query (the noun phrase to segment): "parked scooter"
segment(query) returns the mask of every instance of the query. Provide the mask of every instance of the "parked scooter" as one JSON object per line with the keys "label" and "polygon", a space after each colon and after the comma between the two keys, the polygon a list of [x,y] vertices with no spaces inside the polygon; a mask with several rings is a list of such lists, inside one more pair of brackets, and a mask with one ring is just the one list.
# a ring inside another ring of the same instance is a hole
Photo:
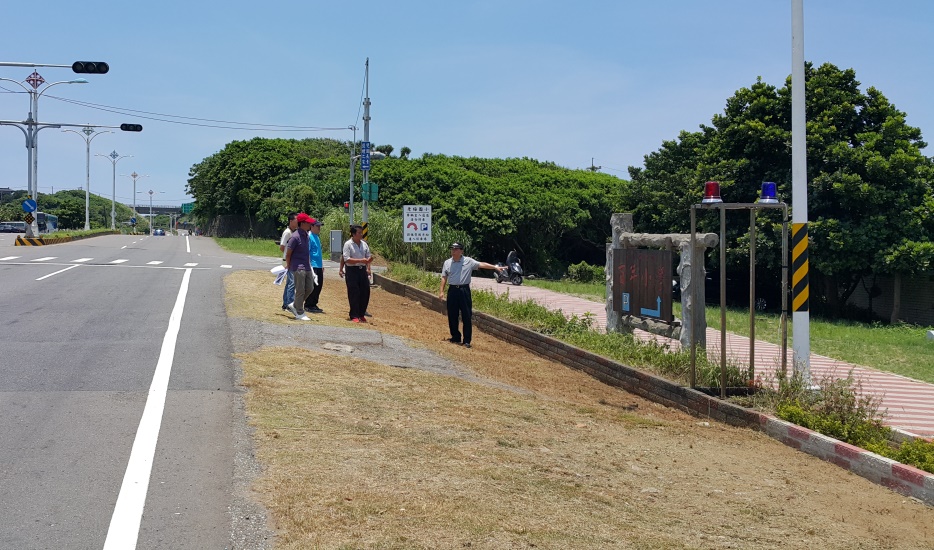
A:
{"label": "parked scooter", "polygon": [[502,283],[507,281],[514,285],[518,286],[522,284],[523,280],[523,273],[519,258],[514,250],[509,253],[505,264],[498,262],[496,266],[504,266],[508,269],[494,272],[497,283]]}

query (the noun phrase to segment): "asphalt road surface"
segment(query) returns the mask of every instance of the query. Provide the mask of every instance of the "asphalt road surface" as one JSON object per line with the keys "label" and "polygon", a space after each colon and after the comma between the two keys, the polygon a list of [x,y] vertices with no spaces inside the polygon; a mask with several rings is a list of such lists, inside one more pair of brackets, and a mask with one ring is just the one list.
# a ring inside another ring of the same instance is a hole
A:
{"label": "asphalt road surface", "polygon": [[[250,451],[231,352],[230,334],[223,304],[222,277],[232,269],[267,269],[278,262],[223,252],[211,239],[188,237],[103,236],[64,244],[35,247],[13,247],[13,235],[0,238],[0,482],[0,549],[186,548],[213,549],[261,546],[262,525],[243,525],[251,513],[244,474]],[[251,528],[260,540],[249,541]]]}

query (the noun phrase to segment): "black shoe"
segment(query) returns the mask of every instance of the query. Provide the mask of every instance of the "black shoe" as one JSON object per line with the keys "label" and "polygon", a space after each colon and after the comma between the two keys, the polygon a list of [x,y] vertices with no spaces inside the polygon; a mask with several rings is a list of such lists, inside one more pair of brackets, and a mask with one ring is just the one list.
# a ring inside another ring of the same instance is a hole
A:
{"label": "black shoe", "polygon": [[469,348],[471,348],[471,344],[469,343],[463,343],[464,347]]}
{"label": "black shoe", "polygon": [[324,313],[324,310],[318,307],[313,307],[311,308],[307,308],[306,311],[308,312],[321,314]]}
{"label": "black shoe", "polygon": [[450,338],[446,340],[453,344],[457,345],[461,345],[462,343],[459,341],[452,338]]}

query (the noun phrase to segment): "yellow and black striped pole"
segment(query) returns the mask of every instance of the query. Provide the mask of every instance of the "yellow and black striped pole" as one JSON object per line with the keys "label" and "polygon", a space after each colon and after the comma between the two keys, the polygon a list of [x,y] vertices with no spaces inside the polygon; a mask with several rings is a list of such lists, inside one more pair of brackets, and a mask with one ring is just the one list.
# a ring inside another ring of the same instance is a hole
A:
{"label": "yellow and black striped pole", "polygon": [[369,222],[366,221],[362,222],[362,239],[367,241],[368,237],[368,223]]}
{"label": "yellow and black striped pole", "polygon": [[806,136],[806,114],[805,73],[803,27],[803,0],[792,0],[792,76],[791,83],[792,105],[792,245],[792,295],[793,367],[795,374],[800,375],[804,383],[810,386],[810,354],[808,260],[808,232]]}
{"label": "yellow and black striped pole", "polygon": [[809,312],[809,286],[808,237],[807,223],[793,223],[791,239],[792,259],[792,313]]}

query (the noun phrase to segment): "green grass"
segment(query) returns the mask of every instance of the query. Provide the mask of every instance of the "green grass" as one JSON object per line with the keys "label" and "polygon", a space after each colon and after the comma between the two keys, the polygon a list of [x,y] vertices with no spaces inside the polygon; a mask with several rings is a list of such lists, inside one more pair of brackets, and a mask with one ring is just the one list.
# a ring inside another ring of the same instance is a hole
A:
{"label": "green grass", "polygon": [[281,257],[282,254],[276,241],[265,239],[231,238],[221,238],[215,237],[214,240],[224,249],[231,252],[259,256]]}
{"label": "green grass", "polygon": [[[926,339],[926,331],[932,328],[910,325],[888,325],[840,320],[829,320],[812,317],[810,321],[811,352],[839,360],[901,375],[934,384],[934,342]],[[605,283],[579,283],[560,281],[528,280],[525,284],[586,298],[602,303],[605,295]],[[780,314],[757,312],[755,318],[755,335],[757,339],[776,344],[781,344]],[[748,309],[728,308],[726,314],[727,330],[739,335],[750,336]],[[720,307],[707,305],[706,312],[708,327],[720,329]],[[788,343],[790,349],[793,345],[791,315],[788,317]],[[673,303],[674,316],[680,317],[680,303]]]}

